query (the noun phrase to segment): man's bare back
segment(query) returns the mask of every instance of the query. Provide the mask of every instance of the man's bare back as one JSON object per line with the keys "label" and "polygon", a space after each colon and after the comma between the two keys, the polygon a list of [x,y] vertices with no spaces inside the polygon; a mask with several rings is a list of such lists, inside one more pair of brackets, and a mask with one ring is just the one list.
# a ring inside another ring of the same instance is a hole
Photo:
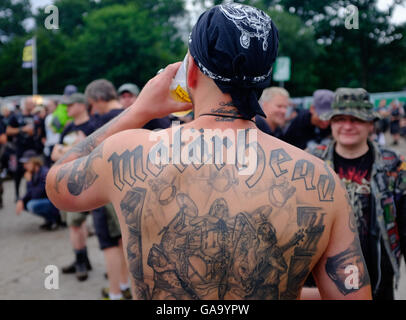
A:
{"label": "man's bare back", "polygon": [[[321,256],[327,245],[335,215],[332,205],[336,182],[330,170],[319,161],[304,153],[271,137],[260,134],[258,146],[258,164],[254,174],[247,176],[239,175],[237,166],[208,164],[200,166],[190,165],[169,165],[161,171],[148,161],[148,151],[142,154],[133,152],[139,145],[133,144],[116,158],[113,166],[116,189],[113,202],[117,211],[121,213],[122,230],[127,232],[127,252],[131,271],[136,283],[137,297],[159,299],[291,299],[297,297],[302,284]],[[139,164],[133,173],[134,179],[124,177],[123,165],[126,161]]]}

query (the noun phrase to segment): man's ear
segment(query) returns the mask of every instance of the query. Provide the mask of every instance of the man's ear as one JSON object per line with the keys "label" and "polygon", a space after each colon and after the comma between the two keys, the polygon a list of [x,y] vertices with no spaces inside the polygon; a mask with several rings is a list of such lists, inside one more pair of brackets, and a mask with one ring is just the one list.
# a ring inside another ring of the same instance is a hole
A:
{"label": "man's ear", "polygon": [[192,56],[189,54],[188,58],[188,62],[187,81],[188,88],[195,89],[198,81],[198,68]]}

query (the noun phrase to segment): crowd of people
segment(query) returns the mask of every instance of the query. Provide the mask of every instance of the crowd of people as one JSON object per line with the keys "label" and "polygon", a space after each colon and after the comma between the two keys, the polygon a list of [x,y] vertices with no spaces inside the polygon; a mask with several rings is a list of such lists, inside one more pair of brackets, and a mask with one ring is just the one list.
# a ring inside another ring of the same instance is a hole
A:
{"label": "crowd of people", "polygon": [[[292,183],[303,180],[305,188],[295,184],[286,198],[275,202],[271,192],[267,197],[278,211],[295,192],[304,200],[315,188],[314,173],[324,169],[310,161],[300,149],[321,159],[338,175],[346,192],[342,193],[327,168],[318,183],[318,205],[331,214],[323,226],[323,216],[315,213],[319,208],[313,209],[313,219],[306,227],[306,246],[300,247],[304,218],[297,217],[298,224],[292,245],[276,246],[278,231],[269,221],[265,207],[248,209],[239,215],[240,228],[246,228],[259,243],[250,247],[249,237],[242,235],[243,244],[234,251],[243,256],[234,258],[239,267],[233,270],[235,281],[243,283],[240,289],[231,293],[241,297],[271,298],[294,297],[304,274],[308,274],[311,258],[324,229],[331,231],[331,239],[322,241],[326,257],[325,268],[316,269],[316,281],[324,296],[337,297],[335,290],[345,296],[356,291],[345,287],[338,271],[348,258],[362,269],[364,259],[368,273],[363,272],[359,289],[371,287],[373,299],[394,299],[394,288],[399,276],[400,260],[406,253],[406,165],[402,156],[387,147],[384,135],[390,129],[393,145],[397,145],[400,138],[406,136],[406,107],[395,100],[388,105],[383,99],[377,109],[371,102],[368,92],[364,89],[338,88],[335,92],[322,89],[314,92],[312,105],[307,109],[292,105],[288,91],[279,87],[265,88],[259,101],[246,99],[237,88],[250,86],[238,83],[249,78],[240,76],[231,87],[221,84],[221,78],[200,65],[212,63],[210,70],[221,70],[227,62],[209,62],[203,42],[190,41],[188,82],[190,93],[194,99],[194,113],[181,119],[181,124],[222,125],[221,118],[229,118],[226,126],[246,128],[251,121],[267,136],[260,139],[262,146],[271,157],[268,161],[276,178],[292,170]],[[129,124],[119,115],[126,109],[148,110],[150,101],[155,103],[160,96],[167,97],[165,90],[155,84],[171,80],[176,72],[175,67],[168,67],[145,87],[144,101],[136,102],[140,91],[136,85],[128,83],[116,89],[112,83],[104,79],[95,80],[88,85],[84,93],[80,93],[74,85],[67,85],[60,101],[44,100],[39,106],[32,96],[25,98],[19,106],[3,106],[0,141],[2,145],[2,178],[10,176],[14,179],[16,208],[18,216],[24,210],[44,218],[45,222],[40,228],[49,232],[67,225],[75,261],[62,268],[62,272],[75,274],[79,281],[85,281],[92,268],[86,245],[88,235],[87,216],[92,215],[95,232],[104,255],[109,287],[101,290],[104,299],[131,299],[130,273],[137,288],[135,298],[149,297],[148,286],[139,270],[139,257],[128,248],[128,265],[125,256],[119,217],[125,213],[116,213],[113,204],[116,190],[111,185],[111,195],[100,208],[87,211],[85,207],[97,202],[92,195],[97,192],[95,181],[109,171],[91,167],[93,159],[102,157],[96,146],[106,138],[105,153],[112,152],[121,147],[113,144],[115,133],[125,132],[119,139],[123,145],[149,145],[139,132],[139,139],[129,139]],[[198,224],[197,211],[199,205],[192,204],[193,190],[176,195],[176,201],[182,202],[179,221],[175,218],[157,234],[162,237],[158,246],[154,244],[146,260],[155,273],[153,297],[196,297],[204,291],[193,283],[182,264],[187,262],[185,237],[192,241]],[[208,266],[211,262],[221,271],[225,264],[219,257],[220,253],[227,257],[225,246],[230,233],[226,200],[222,198],[213,204],[205,224],[212,225],[206,232],[216,232],[211,249],[214,254],[200,251],[199,255]],[[238,57],[240,40],[238,28],[232,27],[217,9],[212,9],[213,20],[200,19],[192,32],[191,40],[201,36],[201,28],[220,30],[213,41],[226,53]],[[271,66],[276,44],[274,36],[265,47],[259,36],[249,54],[262,61],[263,66],[256,65],[264,75]],[[344,226],[343,217],[324,203],[345,200],[351,205],[351,211],[342,214],[350,219],[349,227],[333,228],[333,218],[337,225]],[[150,118],[141,127],[148,130],[171,128],[172,116]],[[71,207],[63,202],[72,197],[80,198],[85,189],[89,204],[74,206],[84,208],[79,212],[62,211],[55,207]],[[121,202],[122,212],[142,197],[142,191],[132,189]],[[230,293],[222,283],[223,273],[219,276],[212,271],[210,280],[219,288],[219,298]],[[295,245],[299,246],[288,270],[281,251]],[[139,244],[140,230],[129,224],[130,241],[135,249]],[[289,279],[287,292],[279,293],[279,275],[287,272]],[[46,192],[47,174],[55,191],[51,202]],[[182,178],[182,170],[178,183],[170,188],[174,192],[192,178]],[[237,43],[231,48],[223,48],[221,36]],[[359,239],[344,247],[347,238],[358,231]],[[19,193],[23,177],[27,183],[25,195]],[[97,131],[107,123],[113,128],[108,133]],[[288,183],[286,179],[270,188],[285,188]],[[271,50],[266,58],[257,58],[258,52]],[[336,285],[336,289],[326,289],[329,277]],[[262,247],[266,248],[244,256],[244,251]],[[314,280],[307,278],[307,287],[315,286]],[[368,298],[366,291],[359,291],[359,298]],[[150,210],[152,216],[166,204],[160,207]],[[213,115],[217,117],[215,123],[208,120]],[[296,161],[293,168],[288,164],[292,159]],[[63,192],[57,188],[65,181]],[[90,138],[94,131],[100,132],[96,137]],[[303,200],[294,200],[298,207]],[[222,108],[212,108],[217,102]],[[164,175],[167,183],[172,177]],[[238,189],[242,196],[248,192]],[[227,13],[227,5],[220,10]],[[274,253],[269,258],[266,250]],[[168,102],[162,97],[162,106]],[[262,280],[250,279],[256,275]],[[271,178],[271,171],[264,173]],[[231,96],[232,101],[224,104]],[[207,276],[202,274],[199,281]],[[250,109],[243,106],[246,102]]]}
{"label": "crowd of people", "polygon": [[[45,188],[46,176],[50,167],[78,143],[116,116],[133,103],[139,93],[137,85],[130,83],[123,84],[117,91],[112,83],[104,79],[98,79],[87,86],[85,94],[79,92],[74,85],[67,85],[59,101],[45,98],[39,102],[33,97],[27,97],[17,104],[13,105],[9,104],[2,106],[2,118],[0,123],[2,152],[2,180],[9,178],[14,179],[16,210],[18,216],[24,211],[40,216],[44,221],[39,228],[45,231],[52,231],[64,227],[68,227],[75,258],[71,264],[62,267],[62,272],[67,274],[74,273],[79,281],[85,281],[92,267],[88,257],[86,242],[88,235],[87,217],[90,212],[64,212],[57,209],[48,199]],[[131,298],[127,266],[124,257],[119,226],[115,212],[111,204],[92,211],[93,225],[105,258],[109,288],[102,288],[102,298],[109,299]],[[171,121],[169,117],[151,120],[145,127],[150,130],[166,128],[170,126]],[[24,177],[26,184],[25,193],[21,194],[21,182]],[[182,121],[188,121],[185,117]]]}
{"label": "crowd of people", "polygon": [[[262,131],[330,162],[346,185],[359,220],[361,243],[370,273],[376,281],[376,297],[393,299],[394,275],[398,275],[398,246],[389,238],[386,243],[373,240],[380,245],[371,248],[371,234],[376,234],[378,230],[371,230],[371,215],[377,218],[370,205],[373,187],[374,169],[378,162],[374,155],[379,153],[379,159],[390,156],[390,163],[380,160],[395,176],[401,161],[396,154],[385,149],[385,141],[382,135],[389,130],[393,137],[392,144],[397,145],[400,136],[405,136],[405,113],[399,103],[393,102],[389,107],[382,100],[372,119],[349,112],[336,112],[328,118],[322,118],[333,110],[334,100],[341,99],[346,93],[344,89],[335,93],[329,90],[315,90],[312,104],[308,110],[292,105],[287,90],[279,87],[272,87],[264,90],[260,102],[266,118],[256,116],[257,127]],[[70,149],[134,103],[139,93],[138,86],[129,83],[122,85],[117,92],[109,81],[102,79],[90,83],[84,94],[78,92],[75,86],[67,85],[60,101],[44,100],[39,106],[31,96],[22,100],[21,108],[7,105],[2,107],[1,135],[2,151],[2,179],[10,176],[14,179],[16,207],[16,214],[20,215],[23,210],[44,218],[45,222],[39,227],[48,232],[62,227],[68,227],[75,258],[72,263],[62,268],[62,272],[75,274],[79,281],[85,281],[92,267],[88,257],[86,242],[88,235],[87,215],[91,212],[61,212],[49,200],[45,191],[45,179],[50,166],[64,156]],[[92,211],[93,222],[105,259],[110,288],[102,288],[102,296],[106,299],[131,298],[128,272],[124,257],[119,224],[113,206],[108,205]],[[366,126],[362,137],[365,149],[345,151],[347,144],[335,129],[347,123],[351,126]],[[175,117],[150,120],[145,127],[150,130],[168,128]],[[386,204],[386,208],[404,210],[404,202]],[[22,196],[19,189],[23,177],[27,183],[26,193]],[[397,251],[391,257],[384,249],[395,247]],[[361,93],[348,89],[348,96],[356,96]],[[404,221],[400,221],[399,230],[405,232]],[[376,261],[378,248],[383,262]],[[311,287],[316,284],[310,277],[307,282]],[[184,123],[190,121],[190,117],[181,119]],[[383,266],[378,276],[379,263]],[[383,178],[387,187],[391,184]],[[394,211],[391,221],[397,217]],[[403,198],[394,195],[394,200]],[[340,150],[334,149],[335,142]],[[378,229],[383,226],[373,225]]]}
{"label": "crowd of people", "polygon": [[[256,120],[258,127],[264,132],[270,134],[303,150],[313,145],[322,143],[323,140],[331,136],[331,131],[330,122],[320,118],[320,115],[330,110],[334,96],[334,92],[327,90],[315,90],[313,97],[313,102],[307,110],[301,105],[295,105],[289,100],[290,96],[286,89],[277,87],[272,87],[265,90],[261,97],[261,105],[268,118],[256,116]],[[380,118],[374,123],[374,129],[370,137],[381,146],[396,146],[401,138],[406,139],[406,104],[395,99],[388,103],[386,99],[382,99],[378,107],[374,107],[374,110],[379,113]],[[390,133],[391,141],[386,141],[385,133]]]}
{"label": "crowd of people", "polygon": [[[379,153],[379,159],[390,156],[391,162],[380,164],[395,175],[402,162],[397,154],[384,148],[386,143],[382,135],[389,130],[393,137],[392,144],[397,145],[400,136],[405,136],[405,112],[398,102],[394,102],[388,107],[383,100],[372,118],[358,115],[351,112],[336,112],[326,118],[326,114],[332,113],[334,103],[339,106],[343,95],[356,97],[368,93],[351,89],[334,92],[327,90],[317,90],[314,94],[312,104],[308,110],[292,105],[288,91],[279,87],[272,87],[264,90],[260,102],[266,118],[256,116],[257,127],[264,132],[330,162],[346,185],[359,220],[361,243],[370,273],[379,284],[375,285],[377,298],[393,298],[394,276],[399,274],[398,265],[399,246],[387,239],[388,243],[376,241],[380,245],[371,248],[371,234],[376,234],[378,230],[371,230],[371,215],[377,218],[370,205],[373,187],[374,169],[378,162],[374,155]],[[39,228],[49,231],[68,226],[75,258],[72,263],[62,268],[63,273],[74,273],[79,281],[85,281],[92,267],[88,257],[86,242],[88,235],[87,217],[90,212],[61,212],[49,200],[45,191],[45,179],[50,166],[64,156],[70,149],[134,103],[139,93],[138,86],[130,83],[122,85],[117,91],[109,81],[103,79],[92,82],[87,88],[85,94],[79,93],[74,85],[67,85],[60,101],[46,99],[37,105],[32,96],[22,100],[21,107],[2,106],[1,136],[2,152],[2,179],[10,176],[14,179],[16,207],[16,214],[20,215],[24,210],[44,218],[45,222]],[[102,296],[106,299],[131,298],[128,272],[124,257],[119,224],[113,206],[107,205],[91,212],[95,230],[104,254],[110,288],[102,288]],[[337,131],[337,127],[347,123],[351,126],[367,126],[362,136],[364,149],[352,151]],[[175,116],[152,120],[143,127],[150,130],[168,128]],[[385,208],[404,210],[402,201],[388,204]],[[25,195],[20,195],[20,185],[23,177],[27,183]],[[395,247],[397,251],[391,257],[384,249]],[[376,261],[378,248],[382,255],[382,262]],[[404,221],[400,221],[399,230],[405,232]],[[191,120],[190,115],[180,120],[185,123]],[[307,284],[315,286],[314,280],[309,277]],[[391,183],[383,178],[388,188]],[[383,266],[378,276],[379,263]],[[394,211],[391,221],[397,217]],[[403,198],[394,195],[394,200]],[[382,227],[374,224],[374,229]],[[334,149],[335,143],[340,150]]]}

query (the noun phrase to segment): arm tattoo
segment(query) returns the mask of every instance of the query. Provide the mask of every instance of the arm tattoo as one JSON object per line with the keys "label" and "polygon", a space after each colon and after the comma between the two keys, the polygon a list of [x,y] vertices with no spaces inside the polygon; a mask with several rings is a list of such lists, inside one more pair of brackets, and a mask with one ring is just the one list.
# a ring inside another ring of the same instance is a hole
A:
{"label": "arm tattoo", "polygon": [[71,165],[69,164],[64,164],[58,171],[55,178],[55,184],[54,182],[56,192],[59,193],[59,184],[70,170]]}
{"label": "arm tattoo", "polygon": [[[56,163],[56,165],[64,163],[71,155],[76,155],[75,159],[76,158],[78,158],[86,156],[92,152],[97,146],[96,140],[94,136],[93,135],[97,132],[95,132],[83,141],[74,146],[59,159]],[[104,127],[100,129],[100,130],[104,128]]]}
{"label": "arm tattoo", "polygon": [[340,292],[344,295],[354,292],[365,286],[370,284],[369,276],[367,270],[358,239],[355,237],[351,245],[344,251],[334,256],[327,259],[325,268],[328,275],[333,281]]}
{"label": "arm tattoo", "polygon": [[66,164],[60,168],[56,175],[56,181],[55,188],[58,193],[59,191],[59,184],[67,174],[69,174],[67,182],[67,186],[69,193],[75,196],[79,195],[84,191],[91,187],[98,177],[97,173],[93,170],[93,163],[96,158],[102,158],[103,154],[103,142],[87,157],[80,158],[74,161],[73,164]]}
{"label": "arm tattoo", "polygon": [[75,159],[89,155],[98,145],[99,143],[107,137],[105,137],[106,133],[112,125],[119,121],[121,117],[125,116],[129,109],[126,109],[117,116],[111,120],[81,142],[76,145],[72,148],[60,159],[56,163],[56,165],[64,163],[71,155],[75,155]]}

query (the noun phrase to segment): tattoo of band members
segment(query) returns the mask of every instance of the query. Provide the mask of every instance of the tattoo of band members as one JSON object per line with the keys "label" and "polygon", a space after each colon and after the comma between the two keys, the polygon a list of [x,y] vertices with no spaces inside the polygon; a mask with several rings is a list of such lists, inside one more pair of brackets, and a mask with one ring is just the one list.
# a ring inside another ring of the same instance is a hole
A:
{"label": "tattoo of band members", "polygon": [[69,168],[64,166],[57,172],[57,178],[56,190],[58,190],[58,185],[67,174],[69,174],[67,181],[67,186],[69,193],[75,196],[79,195],[84,191],[91,187],[98,177],[97,173],[94,171],[93,166],[94,161],[98,158],[102,158],[103,154],[103,142],[87,157],[80,158],[74,161],[72,165],[69,165],[70,170],[66,169]]}
{"label": "tattoo of band members", "polygon": [[334,256],[327,259],[325,269],[329,277],[335,284],[338,290],[344,295],[346,295],[356,291],[370,284],[369,276],[357,237],[356,236],[350,246],[342,252]]}
{"label": "tattoo of band members", "polygon": [[[216,297],[221,300],[231,296],[246,299],[293,299],[297,297],[298,289],[308,274],[312,255],[316,253],[318,242],[324,229],[323,214],[319,214],[320,208],[298,208],[298,230],[284,241],[280,241],[279,233],[271,222],[272,207],[268,205],[262,206],[251,212],[239,212],[235,215],[231,215],[227,201],[223,198],[216,199],[211,205],[209,210],[200,214],[195,202],[186,193],[178,192],[175,198],[178,210],[172,220],[158,232],[159,243],[153,243],[151,248],[142,248],[141,223],[146,190],[142,188],[134,188],[127,192],[120,205],[130,232],[130,237],[127,248],[131,273],[138,285],[137,298],[193,300]],[[151,289],[145,282],[142,258],[142,252],[149,249],[146,264],[153,270],[153,285]],[[288,275],[288,283],[285,291],[280,294],[281,278]],[[289,263],[284,254],[293,247],[295,253]]]}

